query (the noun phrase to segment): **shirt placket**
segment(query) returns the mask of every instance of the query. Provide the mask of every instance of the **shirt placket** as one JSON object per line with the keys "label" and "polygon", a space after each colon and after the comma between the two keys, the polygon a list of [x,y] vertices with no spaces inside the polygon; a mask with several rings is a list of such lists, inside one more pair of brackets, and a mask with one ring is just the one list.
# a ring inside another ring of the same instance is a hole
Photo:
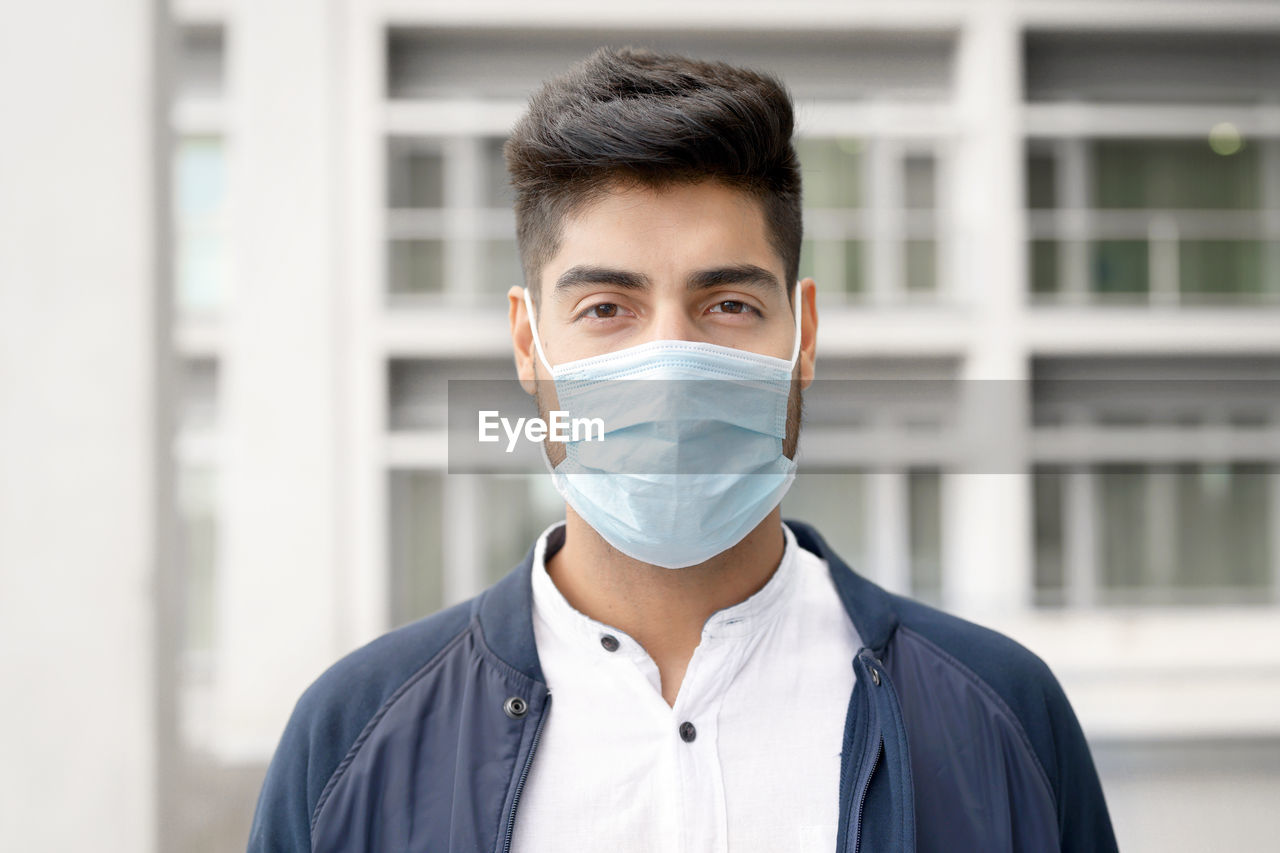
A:
{"label": "shirt placket", "polygon": [[616,684],[619,692],[612,697],[634,702],[624,716],[647,718],[661,760],[654,762],[654,772],[666,778],[666,807],[658,809],[659,831],[653,835],[664,840],[661,849],[694,853],[728,853],[729,829],[722,763],[718,750],[720,713],[725,694],[757,644],[762,616],[780,606],[779,597],[790,569],[788,553],[768,603],[758,598],[715,613],[704,627],[701,641],[692,655],[674,705],[669,707],[662,695],[660,674],[654,661],[642,647],[627,635],[574,610],[550,587],[549,578],[541,578],[534,583],[547,582],[544,592],[546,609],[554,611],[553,620],[570,644],[602,666],[601,675]]}
{"label": "shirt placket", "polygon": [[670,710],[679,747],[676,765],[679,769],[681,792],[680,849],[686,853],[705,851],[728,853],[728,822],[722,764],[719,753],[719,712],[728,684],[739,669],[746,645],[737,638],[732,641],[705,634],[692,656],[674,706]]}

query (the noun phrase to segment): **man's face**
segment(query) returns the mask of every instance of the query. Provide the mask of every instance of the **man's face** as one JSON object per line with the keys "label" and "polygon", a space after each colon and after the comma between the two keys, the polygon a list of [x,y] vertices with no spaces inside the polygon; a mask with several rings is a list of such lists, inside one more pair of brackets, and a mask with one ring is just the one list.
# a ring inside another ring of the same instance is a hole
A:
{"label": "man's face", "polygon": [[[619,187],[565,220],[558,252],[543,266],[537,328],[548,362],[555,365],[659,340],[701,341],[790,360],[794,341],[795,316],[787,295],[795,284],[786,280],[783,263],[770,242],[761,204],[748,194],[713,181],[662,188]],[[555,406],[552,384],[533,347],[521,292],[517,286],[508,294],[518,374],[525,388],[536,396],[543,415]],[[803,310],[801,350],[793,387],[794,430],[798,432],[799,390],[812,382],[816,315],[813,281],[806,279],[794,310]],[[793,456],[796,437],[789,428],[787,455]],[[556,463],[564,448],[553,445],[547,449]]]}

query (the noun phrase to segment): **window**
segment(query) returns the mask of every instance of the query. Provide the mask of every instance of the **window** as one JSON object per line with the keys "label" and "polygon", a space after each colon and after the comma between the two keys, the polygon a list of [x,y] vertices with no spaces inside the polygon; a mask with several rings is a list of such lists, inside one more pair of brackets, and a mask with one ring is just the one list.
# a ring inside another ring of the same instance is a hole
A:
{"label": "window", "polygon": [[441,609],[444,604],[443,574],[444,552],[442,544],[444,511],[443,475],[436,472],[406,471],[391,471],[389,477],[390,597],[389,608],[390,624],[398,626]]}
{"label": "window", "polygon": [[783,517],[812,524],[855,571],[886,586],[935,604],[941,602],[942,520],[941,475],[937,469],[916,468],[883,470],[854,470],[839,472],[801,473],[782,501]]}
{"label": "window", "polygon": [[1036,301],[1087,301],[1108,304],[1184,303],[1280,303],[1280,234],[1274,222],[1280,201],[1280,147],[1267,140],[1241,137],[1227,125],[1201,139],[1074,139],[1030,144],[1027,161],[1027,202],[1030,220],[1030,292]]}
{"label": "window", "polygon": [[[207,679],[214,646],[216,614],[216,596],[215,581],[218,549],[217,476],[215,469],[207,465],[189,464],[178,468],[178,495],[180,530],[180,558],[183,566],[182,583],[181,645],[186,651],[186,666],[201,671]],[[200,672],[188,673],[200,678]]]}
{"label": "window", "polygon": [[938,156],[932,148],[908,148],[892,140],[811,137],[796,140],[803,171],[806,238],[802,247],[800,278],[813,277],[822,291],[840,295],[846,301],[884,303],[937,300],[939,293],[938,269],[939,231],[937,206]]}
{"label": "window", "polygon": [[[1277,598],[1271,523],[1276,511],[1276,481],[1280,476],[1274,466],[1243,463],[1111,464],[1070,467],[1040,467],[1035,472],[1036,595],[1041,604],[1159,605],[1274,604]],[[1073,575],[1067,567],[1078,563],[1083,574]]]}
{"label": "window", "polygon": [[[389,480],[391,586],[389,608],[391,624],[400,625],[433,613],[453,599],[463,598],[500,579],[518,565],[540,533],[563,516],[563,502],[546,475],[488,475],[450,474],[426,470],[391,470]],[[480,577],[467,577],[467,565],[458,565],[468,558],[483,567]]]}
{"label": "window", "polygon": [[1273,603],[1280,598],[1280,559],[1275,532],[1280,529],[1280,468],[1273,452],[1280,427],[1280,384],[1274,359],[1162,358],[1040,360],[1033,371],[1035,588],[1037,601],[1044,605],[1200,605]]}
{"label": "window", "polygon": [[225,144],[221,136],[185,136],[179,140],[175,160],[175,181],[176,248],[175,269],[177,291],[175,301],[179,313],[195,316],[213,314],[222,307],[228,283],[225,230],[226,200]]}
{"label": "window", "polygon": [[1274,32],[1187,31],[1111,32],[1029,32],[1024,43],[1026,114],[1029,137],[1025,163],[1029,228],[1029,293],[1033,302],[1135,305],[1276,305],[1280,300],[1280,144],[1269,117],[1280,61],[1280,42]]}
{"label": "window", "polygon": [[228,136],[224,118],[226,38],[222,24],[204,21],[180,26],[177,39],[175,97],[172,113],[173,146],[170,152],[170,182],[172,299],[177,363],[174,458],[177,535],[175,584],[180,605],[176,619],[177,713],[181,744],[186,753],[209,748],[215,727],[214,696],[218,679],[219,595],[224,480],[218,445],[222,419],[220,385],[222,362],[219,319],[227,307],[230,295]]}
{"label": "window", "polygon": [[451,137],[421,136],[391,138],[387,153],[387,293],[391,306],[446,303],[463,306],[493,304],[493,297],[503,293],[512,285],[523,285],[523,275],[516,249],[512,198],[501,150],[505,137],[489,136]]}

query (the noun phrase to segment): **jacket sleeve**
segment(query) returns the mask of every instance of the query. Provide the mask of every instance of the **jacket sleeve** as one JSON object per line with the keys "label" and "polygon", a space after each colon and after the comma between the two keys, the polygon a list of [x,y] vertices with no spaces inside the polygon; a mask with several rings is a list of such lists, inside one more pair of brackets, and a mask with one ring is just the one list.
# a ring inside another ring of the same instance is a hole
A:
{"label": "jacket sleeve", "polygon": [[[1004,741],[1010,759],[1023,758],[1005,769],[1021,768],[1022,782],[1008,792],[1022,797],[1010,803],[1019,827],[1013,833],[1015,848],[1039,851],[1058,849],[1064,853],[1110,853],[1118,849],[1098,776],[1082,728],[1056,676],[1041,658],[1006,636],[916,603],[898,599],[901,612],[911,621],[896,630],[894,652],[887,659],[913,740],[912,758],[917,784],[917,820],[928,814],[930,833],[935,825],[949,827],[935,849],[957,849],[958,816],[968,813],[951,806],[984,791],[990,796],[1002,796],[982,766],[984,738]],[[940,715],[937,708],[944,703],[950,712]]]}
{"label": "jacket sleeve", "polygon": [[312,820],[329,784],[366,725],[395,683],[368,678],[367,653],[363,650],[340,661],[309,686],[297,702],[270,763],[258,800],[249,838],[248,853],[310,853]]}
{"label": "jacket sleeve", "polygon": [[1053,738],[1056,773],[1055,786],[1062,853],[1114,853],[1118,848],[1101,785],[1089,747],[1074,711],[1056,678],[1050,675],[1045,690],[1045,700]]}
{"label": "jacket sleeve", "polygon": [[469,600],[384,635],[337,661],[303,692],[290,717],[270,764],[258,800],[248,842],[248,853],[311,853],[311,825],[332,778],[340,773],[362,733],[401,686],[467,627],[473,603]]}
{"label": "jacket sleeve", "polygon": [[326,780],[318,778],[321,771],[313,755],[308,696],[304,696],[295,708],[268,768],[265,780],[258,798],[247,847],[248,853],[309,853],[311,849],[310,826],[312,813]]}

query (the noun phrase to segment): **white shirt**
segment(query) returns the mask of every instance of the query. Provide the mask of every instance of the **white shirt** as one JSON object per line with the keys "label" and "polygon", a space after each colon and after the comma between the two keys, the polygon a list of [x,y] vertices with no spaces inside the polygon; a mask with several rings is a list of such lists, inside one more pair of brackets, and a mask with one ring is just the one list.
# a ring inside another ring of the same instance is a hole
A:
{"label": "white shirt", "polygon": [[800,547],[784,524],[785,551],[778,569],[759,591],[736,605],[717,611],[706,622],[672,707],[662,698],[659,671],[645,650],[629,636],[572,608],[545,569],[545,543],[552,526],[539,537],[533,557],[532,585],[535,641],[552,700],[517,809],[512,844],[515,853],[655,851],[659,853],[733,853],[834,850],[838,821],[840,757],[845,719],[854,680],[852,661],[861,643],[836,591],[825,561]]}

